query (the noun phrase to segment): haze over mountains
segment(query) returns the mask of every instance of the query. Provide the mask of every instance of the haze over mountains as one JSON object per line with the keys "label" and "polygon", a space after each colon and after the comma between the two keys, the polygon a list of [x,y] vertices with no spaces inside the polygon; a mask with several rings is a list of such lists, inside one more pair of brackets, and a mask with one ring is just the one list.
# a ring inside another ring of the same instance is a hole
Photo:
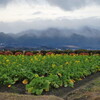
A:
{"label": "haze over mountains", "polygon": [[84,27],[76,30],[74,29],[63,29],[51,28],[44,30],[28,30],[15,34],[11,33],[7,34],[2,32],[0,32],[0,49],[9,48],[37,48],[37,50],[40,49],[57,49],[55,48],[60,49],[100,49],[100,30],[87,27]]}

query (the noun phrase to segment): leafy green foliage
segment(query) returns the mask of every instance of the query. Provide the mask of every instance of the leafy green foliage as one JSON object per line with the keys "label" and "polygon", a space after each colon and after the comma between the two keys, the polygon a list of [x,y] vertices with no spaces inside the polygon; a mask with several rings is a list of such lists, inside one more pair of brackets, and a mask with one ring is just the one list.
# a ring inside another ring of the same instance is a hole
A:
{"label": "leafy green foliage", "polygon": [[44,56],[40,55],[28,56],[20,55],[16,56],[12,55],[7,56],[5,55],[0,55],[0,84],[5,85],[11,85],[16,84],[17,81],[22,82],[26,87],[27,92],[39,95],[43,93],[43,91],[49,91],[53,88],[66,87],[71,86],[69,87],[74,87],[74,82],[80,80],[81,80],[85,77],[100,70],[100,56],[98,55],[93,56],[85,55],[86,56],[80,55],[72,55],[74,56],[68,55],[52,54],[50,55],[46,55]]}

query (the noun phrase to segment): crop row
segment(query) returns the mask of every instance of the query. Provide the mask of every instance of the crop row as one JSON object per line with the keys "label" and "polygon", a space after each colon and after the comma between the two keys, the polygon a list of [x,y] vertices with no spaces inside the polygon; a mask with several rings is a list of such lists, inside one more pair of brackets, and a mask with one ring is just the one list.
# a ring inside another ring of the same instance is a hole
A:
{"label": "crop row", "polygon": [[34,51],[27,51],[23,50],[25,51],[18,50],[20,51],[17,50],[13,51],[15,50],[11,51],[5,51],[7,50],[0,51],[0,55],[28,55],[28,56],[32,55],[41,54],[41,55],[52,54],[52,53],[55,54],[66,54],[70,55],[71,54],[84,55],[92,55],[96,54],[100,55],[100,50],[86,50],[82,49],[84,50],[80,49],[78,50],[48,50]]}
{"label": "crop row", "polygon": [[[29,56],[38,55],[50,55],[55,54],[57,53],[51,52],[47,52],[45,53],[39,52],[35,54],[32,52],[16,52],[14,53],[10,51],[6,51],[4,52],[0,52],[0,55],[17,55],[15,56],[20,55],[25,55]],[[69,55],[89,55],[89,53],[78,53],[80,54],[73,53],[69,53]],[[66,53],[61,53],[61,55],[64,55],[68,53]],[[99,55],[98,53],[97,55]]]}
{"label": "crop row", "polygon": [[44,55],[46,56],[38,55],[31,56],[17,55],[19,56],[12,55],[8,56],[4,55],[0,55],[0,84],[3,85],[10,87],[13,85],[19,83],[17,82],[22,82],[26,87],[26,91],[29,93],[37,94],[38,95],[43,93],[43,91],[49,91],[53,88],[65,87],[69,86],[73,87],[75,82],[79,80],[81,80],[87,76],[92,74],[93,73],[100,71],[100,56],[96,55],[95,56],[91,56],[85,55],[87,56],[77,55],[72,56],[70,55],[63,55],[55,54],[57,55],[52,54],[50,55]]}

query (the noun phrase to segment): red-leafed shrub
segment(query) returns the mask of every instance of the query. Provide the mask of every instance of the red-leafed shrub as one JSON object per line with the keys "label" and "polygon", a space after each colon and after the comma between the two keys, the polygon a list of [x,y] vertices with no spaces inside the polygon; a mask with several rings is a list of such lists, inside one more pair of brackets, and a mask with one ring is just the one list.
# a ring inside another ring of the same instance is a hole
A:
{"label": "red-leafed shrub", "polygon": [[61,53],[61,55],[66,55],[66,53]]}
{"label": "red-leafed shrub", "polygon": [[30,56],[35,55],[31,52],[26,52],[25,55]]}
{"label": "red-leafed shrub", "polygon": [[15,55],[17,56],[18,55],[22,55],[24,53],[20,52],[16,52]]}
{"label": "red-leafed shrub", "polygon": [[81,53],[78,55],[89,55],[89,53]]}
{"label": "red-leafed shrub", "polygon": [[10,51],[6,51],[5,50],[4,55],[12,55],[14,54]]}
{"label": "red-leafed shrub", "polygon": [[4,55],[4,52],[0,51],[0,55]]}
{"label": "red-leafed shrub", "polygon": [[51,52],[47,52],[46,55],[51,55],[56,53]]}

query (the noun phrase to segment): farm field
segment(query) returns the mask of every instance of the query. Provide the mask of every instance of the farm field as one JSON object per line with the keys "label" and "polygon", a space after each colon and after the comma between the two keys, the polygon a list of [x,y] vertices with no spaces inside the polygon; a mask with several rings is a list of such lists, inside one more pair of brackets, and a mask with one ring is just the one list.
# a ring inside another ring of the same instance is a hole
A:
{"label": "farm field", "polygon": [[25,87],[25,93],[31,93],[36,95],[40,95],[44,93],[45,92],[51,91],[54,88],[66,87],[70,87],[74,88],[74,85],[76,81],[82,80],[87,76],[100,71],[100,56],[98,55],[91,56],[89,55],[68,55],[52,54],[50,55],[36,55],[30,56],[20,55],[14,56],[16,55],[0,55],[0,85],[1,85],[8,88],[9,89],[16,85],[16,84],[20,84],[19,83]]}
{"label": "farm field", "polygon": [[[14,93],[7,93],[9,92],[5,93],[6,92],[0,93],[0,99],[3,100],[99,100],[100,98],[100,73],[98,72],[94,74],[89,76],[83,80],[79,81],[78,80],[78,85],[76,82],[75,84],[75,88],[72,88],[72,91],[66,92],[68,91],[68,86],[67,88],[65,88],[67,91],[66,91],[62,89],[61,90],[59,93],[58,90],[60,89],[56,89],[56,91],[59,95],[60,92],[60,95],[53,96],[51,96],[55,94],[44,95],[40,96],[42,95],[38,96],[21,94],[16,93],[18,94]],[[61,91],[64,91],[63,95],[61,92]],[[79,84],[82,83],[82,85]]]}

